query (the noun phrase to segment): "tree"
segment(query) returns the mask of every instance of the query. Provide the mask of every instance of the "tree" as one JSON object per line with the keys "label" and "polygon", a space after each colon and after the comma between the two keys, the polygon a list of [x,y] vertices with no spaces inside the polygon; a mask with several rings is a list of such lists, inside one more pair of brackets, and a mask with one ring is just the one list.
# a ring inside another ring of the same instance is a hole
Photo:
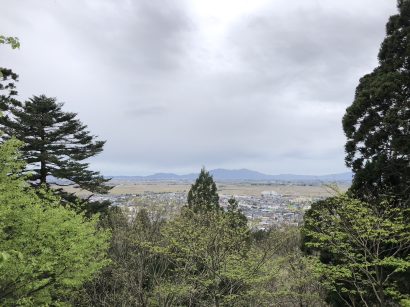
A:
{"label": "tree", "polygon": [[11,96],[17,95],[17,91],[15,89],[15,82],[18,81],[18,75],[11,70],[12,69],[2,68],[0,66],[0,90],[3,91],[8,91],[8,95],[1,95],[0,98],[0,103],[3,105],[10,97]]}
{"label": "tree", "polygon": [[[109,232],[96,229],[97,217],[87,219],[82,215],[59,205],[59,198],[52,195],[42,198],[30,187],[24,181],[19,174],[23,165],[17,151],[21,143],[13,139],[0,145],[0,285],[0,306],[17,306],[26,305],[35,306],[56,305],[60,302],[67,301],[80,285],[93,276],[96,272],[107,264],[106,255],[108,243]],[[40,191],[45,194],[49,192]]]}
{"label": "tree", "polygon": [[322,274],[322,284],[333,294],[332,304],[339,306],[389,306],[397,303],[401,300],[410,299],[410,285],[407,278],[410,271],[410,226],[406,221],[410,209],[399,208],[390,204],[383,204],[382,211],[376,206],[349,197],[345,195],[340,195],[317,203],[306,213],[303,231],[306,237],[305,244],[310,252],[319,256],[316,266]]}
{"label": "tree", "polygon": [[233,212],[214,210],[196,213],[188,208],[184,208],[184,212],[179,216],[165,225],[162,232],[165,240],[163,247],[156,250],[165,254],[171,263],[171,273],[166,275],[165,280],[157,286],[158,300],[170,302],[167,306],[276,306],[280,307],[297,306],[325,306],[321,297],[322,289],[319,283],[319,278],[312,268],[312,260],[302,255],[299,248],[299,229],[288,229],[270,230],[261,240],[253,240],[251,231],[239,214]]}
{"label": "tree", "polygon": [[315,261],[310,257],[306,257],[300,249],[300,229],[297,227],[283,227],[277,229],[273,228],[258,234],[254,239],[251,258],[258,259],[260,266],[257,276],[251,281],[251,288],[245,296],[247,303],[241,305],[252,306],[303,307],[314,306],[318,307],[323,306],[329,306],[325,303],[324,296],[324,289],[320,283],[320,275],[315,269],[314,265]]}
{"label": "tree", "polygon": [[[173,297],[175,305],[204,306],[235,305],[231,302],[243,291],[248,287],[252,276],[257,272],[247,256],[250,248],[250,230],[246,225],[240,228],[241,221],[232,221],[233,218],[240,219],[240,217],[229,215],[222,211],[218,210],[195,212],[188,208],[183,208],[183,214],[166,224],[163,231],[165,242],[163,252],[174,265],[173,272],[169,277],[169,282],[161,285],[158,290],[162,297]],[[231,227],[233,223],[236,227]]]}
{"label": "tree", "polygon": [[345,147],[346,153],[346,165],[351,167],[355,175],[351,189],[354,195],[365,201],[377,202],[386,195],[390,200],[394,197],[396,202],[402,206],[410,207],[410,85],[410,0],[398,0],[399,14],[391,16],[387,24],[387,35],[382,45],[378,56],[379,66],[371,73],[362,78],[357,88],[353,104],[347,109],[343,119],[343,128],[348,140]]}
{"label": "tree", "polygon": [[151,302],[155,299],[154,288],[162,282],[164,275],[169,273],[170,263],[167,258],[155,251],[155,247],[159,246],[162,239],[160,231],[164,222],[161,216],[149,214],[145,209],[141,209],[135,216],[129,217],[129,212],[113,206],[100,222],[102,226],[111,230],[112,234],[109,256],[112,262],[91,281],[86,283],[80,296],[74,297],[74,306],[159,306]]}
{"label": "tree", "polygon": [[[0,91],[8,91],[8,95],[0,94],[0,105],[4,104],[10,97],[10,96],[17,95],[17,91],[15,89],[15,83],[18,79],[18,75],[8,68],[0,67]],[[16,49],[20,48],[20,43],[17,37],[7,37],[3,35],[0,35],[0,44],[6,44],[10,45],[12,49]]]}
{"label": "tree", "polygon": [[230,226],[232,228],[236,228],[247,227],[247,225],[248,221],[246,217],[239,208],[239,204],[238,204],[237,200],[232,197],[228,201],[228,206],[226,212],[227,215],[230,221],[231,221]]}
{"label": "tree", "polygon": [[24,143],[21,149],[24,159],[27,163],[25,171],[28,175],[31,182],[35,187],[48,186],[50,178],[61,179],[56,184],[61,186],[72,185],[91,192],[105,193],[110,189],[105,183],[110,179],[106,179],[97,172],[88,170],[88,164],[82,161],[94,156],[103,150],[104,141],[98,141],[87,130],[87,126],[81,123],[76,113],[62,111],[63,104],[57,102],[56,98],[50,98],[42,95],[35,96],[24,103],[14,101],[8,104],[4,117],[0,118],[1,129],[5,132],[3,139],[15,137]]}
{"label": "tree", "polygon": [[203,167],[200,173],[194,184],[192,185],[190,190],[188,194],[188,207],[196,212],[201,211],[220,210],[219,197],[217,193],[217,188],[215,183],[211,175]]}

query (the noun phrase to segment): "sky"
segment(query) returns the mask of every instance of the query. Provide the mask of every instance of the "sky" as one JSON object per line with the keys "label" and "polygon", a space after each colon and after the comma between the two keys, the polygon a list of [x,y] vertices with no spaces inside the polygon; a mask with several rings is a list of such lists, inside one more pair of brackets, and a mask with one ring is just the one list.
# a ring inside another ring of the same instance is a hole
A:
{"label": "sky", "polygon": [[234,169],[247,168],[270,174],[292,173],[316,175],[338,173],[348,171],[344,163],[344,137],[341,122],[345,110],[353,101],[355,89],[361,76],[372,71],[377,65],[377,53],[385,34],[385,25],[389,17],[397,12],[395,1],[389,0],[251,0],[26,0],[12,1],[0,0],[3,4],[0,22],[1,34],[19,37],[21,44],[20,50],[0,47],[0,64],[19,73],[19,99],[24,100],[34,95],[45,94],[65,103],[64,110],[78,113],[78,118],[101,140],[107,140],[103,152],[89,161],[92,168],[106,175],[145,175],[160,172],[173,172],[179,174],[198,172],[201,167]]}

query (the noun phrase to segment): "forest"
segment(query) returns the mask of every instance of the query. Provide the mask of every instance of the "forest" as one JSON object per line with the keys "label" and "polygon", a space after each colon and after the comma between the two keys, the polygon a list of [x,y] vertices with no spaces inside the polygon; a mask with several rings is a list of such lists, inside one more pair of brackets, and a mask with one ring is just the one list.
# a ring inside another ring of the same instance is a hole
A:
{"label": "forest", "polygon": [[[73,186],[91,193],[104,194],[110,191],[109,179],[89,167],[88,159],[102,152],[105,143],[92,134],[75,113],[64,111],[64,104],[54,97],[35,95],[25,101],[19,101],[18,85],[19,75],[10,68],[0,68],[0,306],[307,306],[410,306],[410,1],[398,0],[398,14],[391,16],[387,23],[385,38],[378,53],[378,67],[360,79],[353,102],[347,109],[342,121],[345,137],[345,163],[354,173],[352,184],[346,194],[334,189],[334,196],[314,203],[306,213],[301,227],[276,227],[266,230],[253,230],[233,197],[226,210],[220,206],[217,185],[204,167],[189,191],[186,204],[174,218],[166,219],[160,211],[141,209],[134,214],[105,201],[99,202],[67,191],[66,186]],[[0,35],[1,48],[20,49],[20,40],[16,37]]]}

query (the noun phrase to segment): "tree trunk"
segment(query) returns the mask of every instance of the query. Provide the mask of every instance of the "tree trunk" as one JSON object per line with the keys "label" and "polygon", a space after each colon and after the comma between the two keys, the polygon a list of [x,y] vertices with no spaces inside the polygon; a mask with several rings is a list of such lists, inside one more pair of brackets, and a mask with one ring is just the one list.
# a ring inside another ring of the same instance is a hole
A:
{"label": "tree trunk", "polygon": [[46,151],[44,147],[45,147],[45,132],[43,131],[41,131],[41,136],[40,134],[41,140],[42,145],[41,143],[40,160],[40,185],[48,183],[45,181],[47,180],[46,157]]}
{"label": "tree trunk", "polygon": [[216,296],[214,296],[214,305],[215,307],[219,307],[219,298]]}
{"label": "tree trunk", "polygon": [[[42,157],[40,164],[41,164],[40,175],[40,184],[46,184],[46,180],[47,174],[45,159]],[[40,154],[43,155],[43,153]]]}

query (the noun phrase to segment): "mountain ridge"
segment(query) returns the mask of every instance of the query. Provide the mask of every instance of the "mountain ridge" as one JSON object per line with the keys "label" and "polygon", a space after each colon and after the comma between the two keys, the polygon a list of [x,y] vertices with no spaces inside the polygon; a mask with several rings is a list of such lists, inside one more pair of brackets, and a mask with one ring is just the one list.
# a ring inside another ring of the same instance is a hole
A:
{"label": "mountain ridge", "polygon": [[[307,181],[322,182],[350,182],[352,178],[352,173],[350,172],[320,175],[310,175],[288,174],[269,175],[256,171],[243,168],[244,169],[227,169],[218,168],[209,171],[215,181],[270,181],[303,182]],[[111,178],[119,180],[144,181],[192,181],[196,179],[199,173],[192,173],[180,175],[172,173],[161,172],[145,176],[111,176]]]}

